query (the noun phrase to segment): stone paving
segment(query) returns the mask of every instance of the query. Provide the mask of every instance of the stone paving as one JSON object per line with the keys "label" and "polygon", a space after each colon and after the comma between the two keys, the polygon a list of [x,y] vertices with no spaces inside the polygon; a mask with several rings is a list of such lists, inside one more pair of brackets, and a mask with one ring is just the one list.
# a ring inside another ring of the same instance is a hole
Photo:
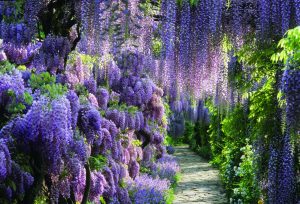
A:
{"label": "stone paving", "polygon": [[182,177],[176,189],[175,193],[175,197],[174,204],[190,204],[188,203],[197,204],[226,204],[227,202],[224,189],[222,187],[221,182],[219,178],[219,174],[217,169],[213,168],[207,161],[196,154],[189,149],[188,146],[178,146],[174,148],[176,149],[175,155],[179,161],[181,169]]}

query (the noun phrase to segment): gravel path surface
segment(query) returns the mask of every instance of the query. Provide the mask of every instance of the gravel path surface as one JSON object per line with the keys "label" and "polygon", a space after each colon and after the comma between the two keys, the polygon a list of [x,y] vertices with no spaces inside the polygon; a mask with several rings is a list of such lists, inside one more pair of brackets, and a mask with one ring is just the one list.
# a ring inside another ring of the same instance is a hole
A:
{"label": "gravel path surface", "polygon": [[176,189],[176,193],[175,197],[174,204],[189,204],[187,203],[200,204],[208,203],[215,204],[226,204],[227,202],[225,192],[221,186],[221,182],[219,178],[218,170],[214,168],[205,160],[193,152],[186,146],[178,146],[174,148],[176,149],[175,156],[178,158],[181,169],[182,177]]}

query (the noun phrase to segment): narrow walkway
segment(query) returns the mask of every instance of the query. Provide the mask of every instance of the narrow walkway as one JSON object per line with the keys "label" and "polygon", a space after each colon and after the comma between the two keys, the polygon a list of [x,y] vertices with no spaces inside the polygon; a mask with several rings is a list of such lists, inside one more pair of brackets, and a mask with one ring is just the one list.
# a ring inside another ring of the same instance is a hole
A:
{"label": "narrow walkway", "polygon": [[186,204],[191,203],[196,204],[226,204],[227,202],[224,191],[221,184],[218,174],[218,170],[211,167],[211,165],[205,160],[193,152],[186,146],[179,146],[174,148],[176,149],[175,155],[179,161],[180,167],[181,167],[182,177],[176,189],[174,204]]}

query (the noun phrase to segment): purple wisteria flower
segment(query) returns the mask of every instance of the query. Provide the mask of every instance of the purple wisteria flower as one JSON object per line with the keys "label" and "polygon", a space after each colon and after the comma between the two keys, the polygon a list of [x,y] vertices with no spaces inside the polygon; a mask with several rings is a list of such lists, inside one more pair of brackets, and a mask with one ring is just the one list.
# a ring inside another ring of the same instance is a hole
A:
{"label": "purple wisteria flower", "polygon": [[0,180],[1,182],[5,180],[5,179],[11,172],[11,157],[8,148],[5,143],[4,140],[0,139]]}
{"label": "purple wisteria flower", "polygon": [[144,204],[153,203],[163,203],[165,202],[164,197],[166,193],[170,186],[170,182],[168,180],[164,179],[162,180],[158,178],[153,178],[149,176],[145,175],[141,175],[133,180],[132,182],[131,180],[127,181],[128,189],[131,199],[134,203]]}
{"label": "purple wisteria flower", "polygon": [[155,178],[157,176],[162,179],[167,179],[172,183],[176,182],[175,178],[176,174],[180,171],[180,167],[179,167],[178,163],[175,158],[169,155],[164,155],[162,158],[158,159],[156,163],[152,166],[153,170],[152,174]]}

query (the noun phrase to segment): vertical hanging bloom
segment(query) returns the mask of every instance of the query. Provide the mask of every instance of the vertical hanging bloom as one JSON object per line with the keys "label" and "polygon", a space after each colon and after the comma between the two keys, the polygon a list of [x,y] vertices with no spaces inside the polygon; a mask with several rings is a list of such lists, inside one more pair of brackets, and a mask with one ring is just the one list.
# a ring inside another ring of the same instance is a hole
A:
{"label": "vertical hanging bloom", "polygon": [[190,60],[191,54],[190,50],[191,30],[190,24],[191,22],[191,15],[190,4],[188,0],[183,0],[182,5],[181,12],[180,31],[179,60],[179,68],[181,73],[183,74],[182,77],[186,78],[187,74],[188,74],[188,70],[190,67]]}
{"label": "vertical hanging bloom", "polygon": [[287,119],[286,120],[288,128],[289,128],[293,129],[299,125],[300,117],[300,100],[299,96],[300,92],[300,71],[295,69],[290,63],[287,68],[284,72],[282,78],[282,89],[284,93],[287,105],[286,106],[286,115]]}
{"label": "vertical hanging bloom", "polygon": [[277,200],[278,202],[278,163],[279,157],[278,150],[272,143],[270,146],[270,156],[268,166],[268,199],[269,203],[276,203]]}
{"label": "vertical hanging bloom", "polygon": [[77,123],[78,114],[80,107],[80,105],[79,98],[75,92],[76,91],[70,90],[67,95],[67,98],[70,102],[71,109],[72,127],[73,131],[75,131]]}
{"label": "vertical hanging bloom", "polygon": [[270,14],[271,4],[270,0],[259,0],[259,26],[260,34],[263,36],[265,36],[269,30],[270,28]]}
{"label": "vertical hanging bloom", "polygon": [[5,179],[11,172],[11,159],[9,151],[6,145],[2,139],[0,139],[0,180],[1,182],[5,180]]}
{"label": "vertical hanging bloom", "polygon": [[288,29],[289,29],[290,25],[291,7],[291,1],[289,0],[281,0],[281,30],[283,35]]}
{"label": "vertical hanging bloom", "polygon": [[162,3],[162,14],[166,15],[163,23],[163,29],[162,38],[164,43],[164,47],[165,55],[168,60],[169,57],[171,60],[174,56],[175,42],[175,33],[176,13],[176,2],[172,0],[164,0]]}
{"label": "vertical hanging bloom", "polygon": [[104,89],[105,88],[101,88],[97,90],[96,95],[97,100],[100,108],[103,108],[101,109],[105,110],[107,109],[107,105],[109,100],[109,94],[108,90]]}
{"label": "vertical hanging bloom", "polygon": [[276,33],[280,33],[281,29],[281,27],[278,23],[278,22],[281,18],[281,0],[272,0],[271,11],[271,19],[272,25],[275,30]]}
{"label": "vertical hanging bloom", "polygon": [[294,6],[295,10],[296,20],[297,25],[300,25],[300,0],[294,0]]}
{"label": "vertical hanging bloom", "polygon": [[283,149],[281,155],[281,165],[279,169],[278,182],[279,180],[278,191],[278,202],[281,203],[296,203],[296,181],[294,165],[294,159],[293,154],[291,148],[290,140],[290,136],[287,132],[284,137],[283,144]]}
{"label": "vertical hanging bloom", "polygon": [[212,34],[216,33],[218,27],[221,21],[222,9],[222,0],[211,0],[206,2],[210,5],[206,8],[209,9],[209,27],[210,31]]}

